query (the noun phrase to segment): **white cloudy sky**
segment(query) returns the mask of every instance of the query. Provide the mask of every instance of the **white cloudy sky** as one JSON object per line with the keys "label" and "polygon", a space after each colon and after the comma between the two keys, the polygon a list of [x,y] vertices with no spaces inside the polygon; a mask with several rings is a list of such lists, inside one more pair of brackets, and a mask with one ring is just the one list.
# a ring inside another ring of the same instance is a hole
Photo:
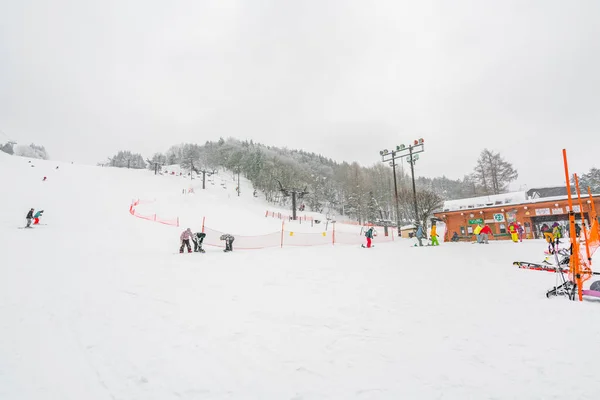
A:
{"label": "white cloudy sky", "polygon": [[471,171],[480,149],[487,147],[501,152],[520,170],[519,184],[542,185],[563,182],[561,148],[568,148],[573,170],[583,172],[595,164],[600,141],[600,1],[596,0],[422,0],[328,0],[314,1],[254,0],[102,0],[0,1],[0,131],[0,142],[7,139],[44,144],[54,159],[94,163],[119,150],[128,149],[148,155],[180,142],[202,142],[229,136],[321,153],[336,159],[371,164],[379,160],[378,150],[424,136],[427,150],[417,165],[418,174],[429,176],[443,174],[456,179]]}

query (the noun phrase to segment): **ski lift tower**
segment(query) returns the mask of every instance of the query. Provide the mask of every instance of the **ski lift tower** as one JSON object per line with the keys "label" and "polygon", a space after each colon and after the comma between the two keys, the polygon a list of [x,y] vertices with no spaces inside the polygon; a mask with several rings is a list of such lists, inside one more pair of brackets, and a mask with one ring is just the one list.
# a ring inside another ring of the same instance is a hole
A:
{"label": "ski lift tower", "polygon": [[307,188],[301,189],[293,187],[285,188],[283,186],[279,180],[277,180],[280,187],[280,190],[285,197],[292,196],[292,216],[293,220],[297,220],[297,216],[296,211],[297,207],[296,202],[297,204],[297,199],[301,199],[308,193]]}

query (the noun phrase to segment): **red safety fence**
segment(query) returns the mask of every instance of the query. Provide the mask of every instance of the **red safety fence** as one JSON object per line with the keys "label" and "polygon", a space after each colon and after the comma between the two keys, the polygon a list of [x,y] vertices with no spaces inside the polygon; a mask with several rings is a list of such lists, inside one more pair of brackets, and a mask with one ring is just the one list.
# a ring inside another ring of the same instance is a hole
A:
{"label": "red safety fence", "polygon": [[[288,221],[293,219],[293,216],[289,215],[283,214],[280,212],[275,212],[266,210],[265,217],[270,217],[282,220],[288,220]],[[297,220],[300,221],[309,221],[309,222],[314,220],[314,218],[306,215],[302,216],[297,216]]]}
{"label": "red safety fence", "polygon": [[142,201],[138,200],[134,200],[130,206],[129,213],[134,216],[138,218],[152,221],[167,225],[179,227],[179,217],[172,219],[164,219],[157,216],[157,214],[142,214],[137,211],[135,207],[141,204],[148,204],[153,202],[151,201]]}
{"label": "red safety fence", "polygon": [[[314,233],[308,232],[298,232],[286,230],[284,222],[280,231],[262,235],[249,236],[239,235],[229,232],[225,232],[209,228],[205,226],[205,218],[203,218],[203,224],[202,231],[207,234],[204,243],[210,246],[220,247],[224,247],[224,242],[220,242],[220,236],[226,233],[228,233],[235,237],[233,247],[236,249],[257,249],[277,247],[299,247],[344,244],[357,245],[366,243],[366,239],[362,231],[357,233],[341,232],[335,230],[335,224],[331,224],[332,228],[330,231]],[[390,242],[395,240],[394,231],[391,229],[391,235],[387,236],[374,234],[373,242],[376,243]]]}
{"label": "red safety fence", "polygon": [[[286,230],[284,221],[282,223],[281,230],[261,235],[240,235],[229,232],[225,232],[213,229],[205,226],[205,222],[206,218],[203,218],[202,226],[202,230],[206,235],[203,244],[216,247],[224,247],[224,241],[220,240],[221,235],[228,233],[235,237],[233,245],[234,249],[242,249],[246,250],[290,246],[296,247],[330,245],[342,244],[357,245],[366,243],[366,239],[362,230],[355,233],[335,231],[335,223],[331,223],[331,230],[324,232],[299,232]],[[160,218],[155,214],[144,215],[139,213],[135,208],[137,205],[150,203],[153,201],[140,201],[139,199],[132,202],[129,210],[130,214],[138,218],[156,222],[167,225],[179,227],[179,217],[169,220]],[[394,230],[390,230],[391,234],[388,236],[375,234],[373,241],[375,243],[389,242],[394,241]]]}

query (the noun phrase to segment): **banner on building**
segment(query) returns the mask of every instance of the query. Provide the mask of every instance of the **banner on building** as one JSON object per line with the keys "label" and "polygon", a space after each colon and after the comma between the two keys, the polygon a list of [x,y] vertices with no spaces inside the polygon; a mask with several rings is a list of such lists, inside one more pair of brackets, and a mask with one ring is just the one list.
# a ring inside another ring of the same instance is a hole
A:
{"label": "banner on building", "polygon": [[536,209],[535,211],[536,215],[540,216],[541,215],[551,215],[550,210],[549,208],[542,208],[540,209]]}

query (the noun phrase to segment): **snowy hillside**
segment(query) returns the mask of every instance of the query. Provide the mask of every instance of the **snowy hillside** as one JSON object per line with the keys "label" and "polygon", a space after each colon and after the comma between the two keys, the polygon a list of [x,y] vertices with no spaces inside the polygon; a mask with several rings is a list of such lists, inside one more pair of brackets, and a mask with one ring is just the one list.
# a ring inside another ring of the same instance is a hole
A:
{"label": "snowy hillside", "polygon": [[[520,243],[492,242],[488,245],[445,243],[438,247],[413,248],[411,239],[383,242],[381,232],[372,250],[353,245],[289,246],[222,253],[217,240],[204,254],[178,254],[179,234],[184,228],[201,229],[203,217],[211,230],[253,236],[281,232],[281,220],[264,216],[268,207],[244,181],[238,198],[232,175],[223,172],[201,192],[201,181],[170,175],[155,176],[150,172],[55,163],[14,157],[0,153],[1,198],[0,217],[0,399],[20,400],[55,399],[142,399],[146,400],[193,399],[531,399],[597,399],[596,361],[600,353],[593,341],[600,333],[597,302],[574,303],[560,298],[549,300],[543,294],[556,282],[552,273],[519,270],[511,265],[514,260],[542,261],[545,244],[539,240]],[[331,226],[293,222],[285,229],[287,241],[310,234],[330,239]],[[133,217],[128,211],[133,199],[142,200],[135,212],[169,220],[180,218],[180,228]],[[30,207],[45,209],[41,227],[19,230]],[[361,243],[360,226],[335,224],[340,233]]]}

